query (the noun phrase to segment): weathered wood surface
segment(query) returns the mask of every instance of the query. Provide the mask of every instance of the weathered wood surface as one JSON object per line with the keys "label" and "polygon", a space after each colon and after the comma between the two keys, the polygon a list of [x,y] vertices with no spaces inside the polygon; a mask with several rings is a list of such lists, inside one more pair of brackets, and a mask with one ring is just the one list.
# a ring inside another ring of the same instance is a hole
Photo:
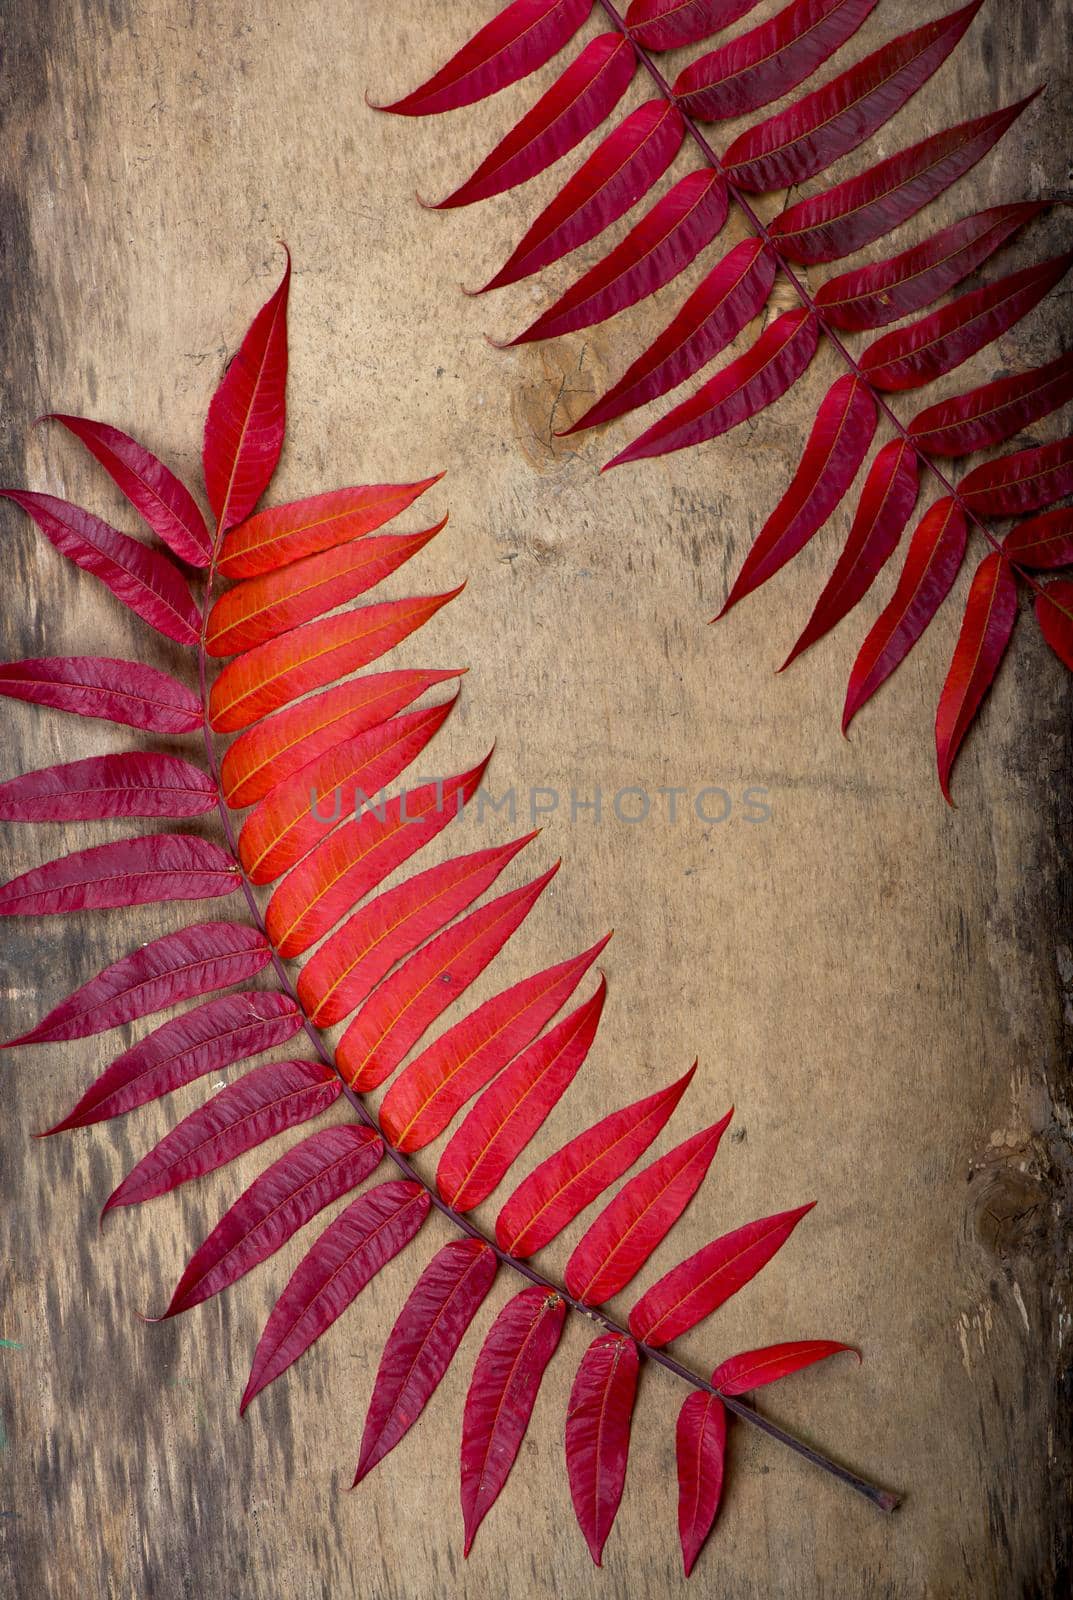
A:
{"label": "weathered wood surface", "polygon": [[[817,1195],[821,1202],[776,1265],[683,1346],[701,1368],[748,1343],[823,1334],[859,1342],[865,1364],[821,1367],[764,1396],[770,1414],[908,1496],[890,1519],[770,1443],[735,1430],[722,1521],[695,1582],[729,1597],[992,1600],[1063,1593],[1070,1432],[1061,1389],[1069,1324],[1067,1081],[1062,1075],[1069,685],[1028,616],[957,776],[957,811],[942,805],[933,776],[931,712],[957,623],[951,607],[845,743],[836,718],[854,647],[892,580],[837,635],[782,678],[773,673],[827,572],[843,517],[778,581],[709,630],[730,573],[779,490],[834,359],[830,354],[777,412],[726,442],[598,479],[613,434],[558,442],[549,437],[642,343],[679,292],[583,337],[506,354],[485,343],[528,322],[570,272],[481,301],[457,293],[498,265],[556,179],[474,211],[430,216],[411,197],[445,193],[527,102],[528,88],[428,125],[376,117],[361,98],[411,87],[489,13],[486,0],[343,5],[337,0],[14,2],[5,38],[3,476],[125,517],[69,439],[28,422],[47,408],[80,410],[127,426],[194,478],[201,419],[224,357],[280,270],[279,238],[294,251],[289,443],[273,492],[279,499],[363,478],[407,478],[446,466],[450,526],[395,592],[470,579],[466,595],[405,647],[406,663],[469,664],[460,710],[440,740],[440,771],[497,743],[491,785],[569,790],[723,786],[735,799],[727,823],[669,822],[663,799],[643,825],[552,815],[536,851],[565,865],[546,901],[496,967],[496,987],[615,928],[603,1033],[580,1085],[534,1146],[540,1156],[574,1126],[703,1060],[678,1135],[738,1105],[714,1178],[649,1272],[743,1219]],[[110,1037],[7,1058],[2,1139],[5,1219],[3,1593],[30,1597],[490,1597],[526,1592],[639,1599],[680,1592],[673,1478],[674,1381],[645,1373],[623,1510],[598,1574],[573,1524],[561,1456],[564,1403],[586,1329],[569,1326],[509,1486],[463,1565],[457,1504],[458,1418],[487,1306],[421,1429],[354,1494],[346,1493],[379,1349],[439,1222],[310,1356],[239,1421],[235,1409],[258,1327],[300,1244],[228,1296],[160,1328],[141,1323],[255,1161],[96,1232],[96,1209],[133,1158],[217,1081],[113,1125],[39,1144],[33,1140],[115,1050]],[[1051,83],[992,158],[904,238],[969,210],[1067,183],[1069,4],[989,5],[952,62],[878,139],[881,150]],[[144,638],[7,507],[3,652],[146,652]],[[9,1035],[115,955],[184,919],[167,908],[4,927]],[[3,774],[128,741],[94,725],[9,705]],[[1049,357],[1059,348],[1069,290],[948,384]],[[854,56],[937,9],[924,0],[885,0],[851,48]],[[59,850],[58,830],[19,828],[4,838],[11,873]],[[1069,236],[1058,216],[1010,250],[1011,263]],[[738,797],[748,785],[767,788],[771,821],[748,824]],[[68,847],[106,836],[89,826],[66,835]]]}

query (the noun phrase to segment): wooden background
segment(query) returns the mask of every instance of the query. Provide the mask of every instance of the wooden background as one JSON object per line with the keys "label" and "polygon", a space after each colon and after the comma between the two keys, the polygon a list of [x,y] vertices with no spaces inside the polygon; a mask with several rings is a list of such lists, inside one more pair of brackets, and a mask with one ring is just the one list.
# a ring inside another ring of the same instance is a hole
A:
{"label": "wooden background", "polygon": [[[1069,683],[1027,613],[945,807],[933,776],[932,711],[959,617],[953,604],[844,742],[837,723],[848,665],[894,574],[837,634],[781,678],[772,672],[807,616],[847,525],[844,513],[783,576],[713,630],[704,625],[779,491],[835,363],[828,353],[774,414],[706,448],[598,478],[626,429],[559,442],[550,434],[643,347],[682,292],[569,341],[502,354],[484,340],[518,330],[571,278],[572,266],[484,301],[460,296],[498,265],[560,176],[471,211],[429,215],[412,198],[447,193],[531,99],[532,84],[451,118],[416,124],[374,115],[362,101],[413,87],[490,13],[487,1],[16,0],[6,8],[2,480],[67,495],[132,524],[70,440],[30,420],[55,407],[124,425],[196,482],[201,419],[224,360],[281,271],[280,238],[294,251],[289,441],[272,493],[278,501],[348,482],[450,473],[425,504],[452,510],[448,530],[393,587],[443,588],[468,575],[467,593],[398,653],[407,664],[470,665],[459,710],[439,740],[441,771],[495,747],[493,789],[726,788],[734,803],[727,823],[669,822],[662,801],[643,825],[552,816],[524,871],[563,855],[560,877],[477,997],[616,928],[605,960],[611,1001],[586,1074],[533,1147],[542,1156],[576,1126],[701,1062],[701,1074],[659,1149],[737,1103],[736,1125],[705,1191],[644,1279],[726,1227],[815,1196],[821,1203],[765,1275],[682,1345],[697,1366],[780,1337],[837,1336],[860,1343],[865,1363],[824,1365],[761,1397],[770,1415],[907,1495],[890,1519],[771,1443],[734,1429],[725,1509],[693,1583],[734,1600],[768,1597],[1006,1597],[1066,1594],[1069,1280],[1069,1102],[1061,1045],[1068,984]],[[526,1592],[638,1600],[680,1592],[673,1462],[674,1379],[644,1374],[626,1495],[599,1574],[573,1524],[562,1461],[563,1406],[587,1330],[569,1326],[508,1487],[463,1564],[457,1497],[458,1430],[465,1381],[503,1277],[419,1431],[353,1495],[346,1493],[378,1355],[404,1294],[442,1231],[438,1220],[318,1348],[239,1422],[235,1409],[259,1326],[306,1239],[221,1300],[158,1328],[136,1314],[160,1308],[184,1260],[258,1161],[95,1229],[96,1210],[132,1160],[219,1080],[109,1126],[34,1143],[119,1046],[112,1035],[4,1060],[3,1592],[21,1599],[497,1596]],[[1050,84],[987,163],[898,238],[899,248],[955,215],[1029,194],[1068,193],[1070,4],[991,3],[945,69],[877,139],[878,153]],[[140,653],[176,665],[6,507],[4,653]],[[109,960],[185,919],[181,907],[5,925],[9,1035]],[[3,775],[129,741],[105,727],[9,704]],[[1060,347],[1069,287],[944,388],[1050,358]],[[10,873],[116,829],[8,829],[4,861]],[[942,9],[926,0],[883,0],[846,58]],[[1006,267],[1069,245],[1067,218],[1039,222],[1002,259]],[[767,789],[771,820],[749,824],[739,798],[749,785]],[[465,823],[465,845],[507,836],[504,823]]]}

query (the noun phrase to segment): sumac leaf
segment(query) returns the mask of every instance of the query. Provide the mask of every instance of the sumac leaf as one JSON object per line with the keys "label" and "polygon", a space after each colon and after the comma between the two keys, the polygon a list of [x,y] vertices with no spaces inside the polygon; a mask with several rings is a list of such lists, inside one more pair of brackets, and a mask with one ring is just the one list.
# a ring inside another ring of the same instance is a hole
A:
{"label": "sumac leaf", "polygon": [[251,806],[305,765],[328,751],[388,720],[431,688],[460,676],[459,671],[426,671],[411,669],[370,675],[338,685],[273,714],[231,741],[221,763],[221,781],[226,801],[234,809]]}
{"label": "sumac leaf", "polygon": [[343,605],[380,583],[426,546],[446,524],[446,516],[437,525],[410,535],[366,536],[296,562],[282,570],[245,580],[230,589],[214,603],[206,624],[205,647],[211,657],[236,655]]}
{"label": "sumac leaf", "polygon": [[320,688],[374,661],[419,628],[462,591],[463,585],[447,593],[381,602],[307,624],[259,646],[228,663],[214,683],[210,695],[210,723],[217,732],[231,732],[242,729],[315,689]]}
{"label": "sumac leaf", "polygon": [[765,304],[776,274],[775,258],[759,237],[743,240],[708,273],[664,331],[600,400],[587,410],[579,420],[556,436],[563,436],[604,423],[641,406],[678,386],[721,352]]}
{"label": "sumac leaf", "polygon": [[608,117],[630,84],[637,61],[631,44],[620,32],[609,32],[589,41],[569,66],[462,185],[433,209],[448,209],[463,206],[497,195],[524,183],[563,157]]}
{"label": "sumac leaf", "polygon": [[771,192],[799,185],[854,149],[884,125],[936,71],[959,41],[983,2],[974,0],[958,10],[892,40],[815,91],[735,139],[722,161],[735,186],[750,192]]}
{"label": "sumac leaf", "polygon": [[662,417],[608,463],[604,470],[631,461],[666,454],[721,435],[767,407],[783,395],[804,372],[816,350],[819,327],[807,308],[798,308],[775,319],[751,348],[711,378],[695,394]]}
{"label": "sumac leaf", "polygon": [[34,771],[0,784],[0,820],[13,821],[55,822],[134,817],[184,818],[202,814],[216,807],[218,797],[215,784],[206,772],[175,756],[136,751],[89,758]]}
{"label": "sumac leaf", "polygon": [[685,1576],[689,1576],[715,1519],[721,1496],[724,1476],[726,1425],[726,1409],[716,1396],[696,1390],[684,1402],[679,1413],[676,1429],[676,1448],[678,1487],[678,1526]]}
{"label": "sumac leaf", "polygon": [[565,1302],[540,1286],[530,1286],[512,1299],[498,1315],[479,1353],[465,1403],[461,1451],[461,1494],[465,1534],[464,1555],[468,1554],[481,1521],[496,1500],[512,1468],[528,1424],[544,1372],[558,1344],[566,1311]]}
{"label": "sumac leaf", "polygon": [[869,382],[881,390],[896,391],[918,387],[955,368],[1019,321],[1049,292],[1073,264],[1073,254],[1066,254],[1007,276],[961,297],[908,327],[886,334],[865,349],[859,363]]}
{"label": "sumac leaf", "polygon": [[318,756],[275,787],[249,814],[239,835],[239,855],[253,883],[262,884],[278,879],[366,800],[370,801],[410,765],[436,734],[453,708],[453,700],[387,720]]}
{"label": "sumac leaf", "polygon": [[759,0],[631,0],[626,15],[626,21],[632,36],[646,49],[661,51],[702,40],[724,29],[754,9]]}
{"label": "sumac leaf", "polygon": [[434,114],[472,104],[533,73],[550,60],[575,33],[588,16],[594,0],[514,0],[451,58],[433,77],[399,101],[373,108],[411,116]]}
{"label": "sumac leaf", "polygon": [[616,1332],[597,1336],[584,1354],[573,1384],[568,1404],[565,1433],[565,1449],[569,1483],[575,1514],[596,1567],[601,1565],[602,1552],[617,1513],[626,1476],[631,1421],[637,1386],[639,1359],[634,1341]]}
{"label": "sumac leaf", "polygon": [[912,419],[908,430],[915,443],[927,453],[947,457],[966,455],[1004,441],[1073,398],[1073,360],[1068,353],[1037,369],[979,386],[930,407]]}
{"label": "sumac leaf", "polygon": [[364,1092],[384,1082],[435,1019],[478,977],[524,920],[558,869],[558,863],[533,881],[503,895],[467,915],[412,955],[374,991],[340,1039],[336,1053],[337,1062],[349,1085]]}
{"label": "sumac leaf", "polygon": [[372,531],[397,516],[443,477],[443,473],[409,484],[362,485],[331,491],[262,511],[228,531],[222,542],[218,571],[228,579],[248,579],[279,570],[299,560],[349,542]]}
{"label": "sumac leaf", "polygon": [[814,298],[827,320],[842,329],[859,330],[880,327],[928,305],[965,278],[1015,232],[1045,209],[1040,201],[992,207],[954,223],[898,255],[830,279],[819,287]]}
{"label": "sumac leaf", "polygon": [[150,528],[176,555],[194,567],[205,568],[211,561],[212,541],[201,512],[190,493],[178,478],[146,448],[115,427],[91,419],[51,412],[44,420],[59,422],[80,440],[103,467]]}
{"label": "sumac leaf", "polygon": [[167,1192],[220,1167],[290,1127],[299,1125],[325,1112],[342,1093],[342,1082],[330,1068],[314,1059],[267,1063],[250,1071],[182,1119],[131,1170],[108,1199],[101,1215],[116,1207],[132,1206]]}
{"label": "sumac leaf", "polygon": [[516,1257],[526,1257],[538,1252],[643,1154],[667,1122],[696,1071],[696,1065],[674,1083],[615,1112],[578,1135],[533,1170],[513,1192],[497,1216],[496,1237],[500,1247]]}
{"label": "sumac leaf", "polygon": [[468,772],[407,791],[335,830],[290,871],[272,895],[265,918],[268,935],[282,956],[301,954],[332,928],[350,908],[451,823],[478,788],[489,757]]}
{"label": "sumac leaf", "polygon": [[477,292],[485,292],[523,280],[600,234],[641,199],[661,177],[681,147],[685,124],[678,109],[663,98],[648,101],[629,114],[601,143],[532,224],[503,267]]}
{"label": "sumac leaf", "polygon": [[1009,641],[1017,615],[1017,591],[1015,579],[1006,556],[996,551],[984,557],[974,576],[953,658],[940,696],[935,725],[937,759],[940,785],[945,798],[950,802],[949,779],[954,760],[982,700],[994,678]]}
{"label": "sumac leaf", "polygon": [[515,345],[558,336],[602,321],[645,298],[676,277],[720,231],[727,215],[728,199],[725,182],[713,169],[703,168],[686,175],[655,203],[620,244],[589,270],[542,315],[510,343]]}
{"label": "sumac leaf", "polygon": [[[1003,540],[1003,550],[1019,566],[1046,570],[1073,564],[1073,508],[1066,507],[1031,518],[1012,529]],[[3,811],[0,797],[0,816]],[[2,798],[5,785],[0,790]]]}
{"label": "sumac leaf", "polygon": [[966,519],[957,501],[947,496],[931,506],[915,529],[895,593],[867,635],[852,669],[842,719],[843,734],[858,711],[902,661],[925,630],[953,584],[963,559],[967,537]]}
{"label": "sumac leaf", "polygon": [[495,1189],[524,1146],[529,1142],[574,1078],[591,1048],[607,992],[603,978],[593,996],[518,1055],[482,1094],[443,1150],[435,1176],[441,1197],[457,1211],[473,1209]]}
{"label": "sumac leaf", "polygon": [[919,472],[917,454],[905,440],[895,439],[879,450],[869,471],[846,544],[806,626],[784,662],[781,671],[840,622],[859,602],[895,549],[917,501]]}
{"label": "sumac leaf", "polygon": [[687,65],[676,77],[672,91],[685,114],[704,120],[719,120],[744,115],[778,99],[808,78],[857,31],[878,0],[794,0],[773,18]]}
{"label": "sumac leaf", "polygon": [[384,1149],[376,1133],[366,1125],[340,1124],[309,1135],[261,1173],[230,1208],[190,1259],[167,1307],[158,1321],[182,1313],[227,1288],[280,1248],[300,1228],[326,1206],[359,1185],[379,1163]]}
{"label": "sumac leaf", "polygon": [[838,259],[889,233],[960,178],[993,147],[1035,96],[1031,95],[1013,105],[946,129],[875,165],[859,175],[795,204],[774,219],[769,228],[779,250],[793,260],[808,264]]}
{"label": "sumac leaf", "polygon": [[100,657],[47,657],[0,663],[0,694],[87,717],[98,718],[156,733],[181,734],[195,731],[203,725],[202,703],[192,691],[165,672],[139,663]]}
{"label": "sumac leaf", "polygon": [[998,516],[1018,515],[1051,505],[1073,491],[1073,435],[1063,439],[1030,449],[1012,453],[981,465],[969,473],[958,485],[958,493],[963,503],[975,512]]}
{"label": "sumac leaf", "polygon": [[121,603],[160,633],[184,646],[198,643],[201,618],[183,576],[171,559],[119,531],[87,511],[54,496],[13,489],[0,489],[0,498],[10,499],[26,512],[51,544],[75,565],[98,578]]}
{"label": "sumac leaf", "polygon": [[376,897],[331,934],[305,964],[298,983],[298,997],[310,1021],[322,1028],[333,1025],[351,1013],[392,966],[476,900],[525,846],[536,836],[535,832],[507,844],[454,858],[414,875]]}
{"label": "sumac leaf", "polygon": [[161,833],[92,847],[29,870],[0,888],[0,916],[56,914],[85,909],[113,908],[177,900],[197,900],[230,895],[239,889],[239,871],[229,854],[213,842],[187,835]]}
{"label": "sumac leaf", "polygon": [[447,1127],[461,1106],[505,1066],[520,1050],[525,1048],[559,1010],[610,939],[610,933],[582,953],[525,979],[490,999],[444,1033],[407,1066],[386,1095],[380,1107],[380,1123],[390,1144],[406,1153],[423,1147]]}
{"label": "sumac leaf", "polygon": [[208,922],[191,926],[148,942],[128,956],[111,964],[54,1008],[33,1029],[11,1041],[11,1045],[69,1040],[93,1035],[200,995],[211,993],[250,978],[271,961],[271,949],[260,932],[249,925],[225,922]]}
{"label": "sumac leaf", "polygon": [[567,1264],[564,1281],[572,1296],[586,1304],[599,1305],[615,1297],[635,1276],[681,1215],[704,1179],[733,1112],[728,1112],[720,1121],[683,1142],[633,1177],[595,1219],[575,1248]]}
{"label": "sumac leaf", "polygon": [[848,489],[872,443],[877,421],[877,409],[871,390],[852,372],[837,379],[822,401],[794,479],[752,545],[719,616],[725,615],[738,601],[767,581],[804,548],[816,531],[824,525]]}
{"label": "sumac leaf", "polygon": [[281,451],[285,427],[285,395],[288,359],[286,318],[291,274],[290,253],[280,285],[255,317],[210,403],[203,442],[203,469],[209,502],[221,534],[248,516],[270,481]]}
{"label": "sumac leaf", "polygon": [[778,1344],[738,1354],[721,1363],[712,1374],[711,1383],[723,1395],[736,1396],[778,1380],[839,1353],[848,1352],[860,1356],[854,1346],[827,1340],[808,1340]]}
{"label": "sumac leaf", "polygon": [[424,1270],[395,1323],[384,1349],[366,1416],[354,1484],[358,1482],[399,1443],[419,1417],[446,1372],[464,1334],[491,1287],[498,1265],[494,1251],[480,1239],[465,1237],[446,1244]]}
{"label": "sumac leaf", "polygon": [[752,1222],[710,1243],[660,1278],[645,1294],[629,1314],[629,1327],[635,1338],[652,1347],[660,1348],[698,1324],[748,1283],[771,1260],[815,1202]]}
{"label": "sumac leaf", "polygon": [[1035,597],[1035,610],[1041,631],[1046,641],[1065,666],[1073,670],[1073,579],[1058,579],[1051,583]]}
{"label": "sumac leaf", "polygon": [[239,1411],[244,1411],[253,1398],[297,1360],[338,1318],[378,1272],[414,1238],[431,1206],[428,1191],[417,1181],[397,1180],[380,1184],[355,1200],[329,1224],[298,1266],[275,1305],[259,1341]]}
{"label": "sumac leaf", "polygon": [[52,1134],[74,1126],[84,1126],[119,1115],[183,1086],[201,1076],[280,1045],[294,1036],[302,1026],[302,1014],[289,997],[275,991],[248,991],[212,1000],[166,1022],[116,1059],[92,1084],[69,1114],[47,1131]]}

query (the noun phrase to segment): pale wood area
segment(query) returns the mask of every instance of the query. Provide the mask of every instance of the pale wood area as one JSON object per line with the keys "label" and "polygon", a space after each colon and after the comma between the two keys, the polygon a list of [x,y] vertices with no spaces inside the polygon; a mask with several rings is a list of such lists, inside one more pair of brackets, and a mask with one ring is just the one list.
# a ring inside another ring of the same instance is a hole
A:
{"label": "pale wood area", "polygon": [[[586,1073],[532,1148],[540,1157],[585,1121],[703,1063],[659,1150],[737,1104],[735,1128],[703,1193],[641,1281],[727,1227],[814,1196],[821,1202],[774,1265],[682,1347],[701,1370],[737,1349],[784,1338],[831,1335],[859,1343],[865,1363],[818,1367],[762,1397],[770,1415],[908,1497],[890,1519],[766,1440],[734,1430],[722,1519],[693,1583],[730,1599],[992,1600],[1062,1593],[1070,1428],[1059,1385],[1069,1328],[1067,1083],[1062,1055],[1069,683],[1027,614],[944,806],[933,776],[932,713],[959,616],[953,605],[844,742],[837,731],[844,681],[863,630],[890,592],[892,574],[838,634],[781,677],[772,672],[805,620],[847,525],[844,511],[792,568],[713,630],[704,625],[784,482],[837,359],[829,351],[778,410],[725,441],[601,478],[597,469],[630,435],[550,437],[655,334],[682,290],[586,335],[504,354],[484,341],[517,331],[571,278],[573,264],[485,301],[461,296],[500,264],[560,175],[477,209],[435,216],[413,202],[450,190],[532,98],[532,84],[450,118],[418,123],[376,116],[363,103],[411,88],[490,14],[489,0],[274,0],[112,0],[107,6],[13,0],[5,49],[3,480],[67,495],[133,526],[73,442],[30,420],[49,408],[84,412],[125,426],[196,482],[201,421],[223,361],[293,250],[289,442],[272,493],[278,501],[354,481],[450,474],[426,503],[452,521],[391,591],[469,588],[398,654],[406,664],[469,665],[459,709],[438,741],[435,771],[474,761],[496,740],[491,786],[580,792],[723,786],[735,801],[727,823],[669,822],[664,800],[637,826],[560,809],[525,859],[526,875],[562,855],[560,877],[474,998],[617,929],[605,958],[610,1004]],[[564,1403],[588,1329],[569,1325],[508,1487],[463,1564],[457,1486],[458,1431],[466,1380],[491,1308],[512,1288],[504,1273],[420,1429],[353,1495],[346,1492],[381,1346],[418,1266],[445,1232],[438,1219],[320,1345],[240,1421],[235,1412],[258,1329],[305,1239],[223,1299],[159,1328],[141,1323],[258,1159],[96,1230],[97,1208],[134,1159],[218,1080],[113,1124],[43,1143],[32,1141],[121,1046],[110,1036],[6,1057],[3,1126],[6,1279],[2,1321],[4,1592],[25,1600],[467,1597],[530,1593],[637,1600],[679,1592],[672,1432],[681,1387],[665,1373],[644,1373],[624,1505],[598,1574],[573,1523],[561,1453]],[[991,3],[950,64],[877,139],[878,153],[1050,83],[995,155],[898,238],[899,248],[955,216],[1068,183],[1070,5]],[[4,654],[123,653],[180,665],[5,508]],[[169,908],[5,924],[8,1037],[109,960],[187,917]],[[128,742],[117,730],[8,704],[2,776]],[[1047,359],[1061,348],[1068,289],[944,387]],[[7,829],[5,875],[120,828]],[[923,0],[882,0],[845,58],[942,9]],[[1039,222],[1001,258],[1016,265],[1069,244],[1067,218]],[[738,798],[750,785],[767,789],[771,821],[750,825]],[[506,823],[469,821],[453,845],[506,838]]]}

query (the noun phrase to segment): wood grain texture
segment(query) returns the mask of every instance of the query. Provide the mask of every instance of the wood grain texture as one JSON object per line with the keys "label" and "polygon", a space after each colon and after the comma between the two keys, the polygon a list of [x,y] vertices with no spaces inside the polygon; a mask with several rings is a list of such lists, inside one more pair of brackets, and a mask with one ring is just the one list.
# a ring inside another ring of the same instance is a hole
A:
{"label": "wood grain texture", "polygon": [[[835,361],[830,354],[777,411],[729,440],[598,479],[598,466],[629,433],[551,439],[650,337],[681,291],[583,336],[506,353],[488,347],[549,305],[573,268],[476,302],[456,292],[494,271],[557,180],[556,172],[476,210],[429,216],[410,197],[447,193],[553,73],[451,118],[416,124],[372,115],[361,99],[409,89],[488,16],[486,0],[241,4],[236,0],[17,0],[6,18],[1,437],[3,480],[66,495],[133,526],[71,439],[28,421],[47,409],[82,411],[131,430],[194,483],[202,418],[223,362],[279,274],[281,237],[294,251],[289,435],[273,498],[450,468],[434,497],[451,525],[389,592],[470,582],[465,595],[397,653],[401,665],[471,666],[458,710],[438,742],[440,771],[496,745],[492,788],[556,788],[565,799],[535,849],[565,867],[476,998],[617,928],[604,959],[611,992],[600,1038],[575,1090],[533,1144],[533,1161],[591,1118],[678,1075],[699,1052],[703,1069],[657,1152],[737,1103],[737,1118],[706,1188],[638,1285],[720,1230],[816,1196],[820,1204],[765,1276],[681,1344],[698,1367],[772,1340],[830,1335],[861,1345],[863,1367],[819,1366],[763,1397],[769,1414],[908,1495],[889,1519],[774,1446],[734,1428],[725,1508],[695,1581],[731,1599],[992,1600],[1068,1593],[1068,1400],[1070,1111],[1062,1048],[1068,994],[1069,686],[1028,615],[957,774],[958,811],[942,804],[933,775],[932,712],[959,619],[953,605],[844,742],[836,721],[850,661],[894,574],[832,639],[781,678],[773,674],[828,572],[844,519],[715,630],[704,626],[777,495]],[[139,1153],[214,1087],[215,1077],[111,1126],[33,1142],[130,1034],[7,1057],[0,1174],[4,1208],[2,1589],[19,1600],[282,1596],[485,1600],[515,1592],[638,1600],[680,1592],[673,1462],[674,1379],[643,1372],[623,1510],[597,1573],[573,1524],[562,1454],[563,1409],[588,1330],[568,1325],[508,1489],[462,1563],[457,1478],[463,1388],[484,1330],[511,1286],[502,1275],[420,1429],[352,1495],[347,1492],[379,1351],[406,1291],[446,1231],[437,1218],[314,1352],[238,1420],[237,1405],[259,1328],[305,1240],[221,1300],[156,1328],[135,1315],[162,1307],[186,1256],[259,1163],[249,1157],[222,1175],[95,1229],[96,1209]],[[1068,0],[987,6],[951,63],[877,139],[877,154],[1051,82],[995,157],[899,237],[905,243],[971,209],[1062,187],[1071,116]],[[131,652],[173,668],[180,652],[145,638],[91,582],[68,569],[11,505],[4,507],[4,651]],[[170,908],[4,926],[7,1037],[112,958],[183,920]],[[8,705],[3,776],[126,742],[94,725]],[[1051,357],[1059,348],[1068,290],[944,386]],[[646,823],[617,822],[609,798],[629,785],[731,791],[731,819],[710,826],[656,798]],[[884,0],[852,46],[854,56],[936,12],[925,0]],[[13,874],[58,850],[58,829],[7,829],[4,865]],[[1068,221],[1051,217],[1009,253],[1011,267],[1068,243]],[[767,788],[772,820],[749,825],[739,801],[745,787]],[[505,822],[465,823],[465,848],[506,836]],[[87,825],[66,831],[69,848],[109,836]],[[601,788],[606,816],[568,811]]]}

